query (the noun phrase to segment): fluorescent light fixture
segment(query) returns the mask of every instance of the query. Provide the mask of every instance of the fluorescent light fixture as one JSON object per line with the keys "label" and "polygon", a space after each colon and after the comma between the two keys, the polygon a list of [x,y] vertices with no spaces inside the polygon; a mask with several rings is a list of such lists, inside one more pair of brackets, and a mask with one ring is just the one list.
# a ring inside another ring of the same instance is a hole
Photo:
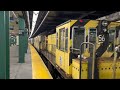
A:
{"label": "fluorescent light fixture", "polygon": [[31,36],[34,30],[38,16],[39,15],[39,11],[33,11],[33,15],[32,26],[32,30],[30,36]]}
{"label": "fluorescent light fixture", "polygon": [[29,11],[25,11],[27,12],[27,18],[28,24],[28,28],[30,31],[30,26],[29,15]]}
{"label": "fluorescent light fixture", "polygon": [[115,22],[120,22],[120,20],[118,21]]}
{"label": "fluorescent light fixture", "polygon": [[43,23],[48,15],[50,11],[47,11],[46,15],[45,16],[40,24],[37,29],[33,35],[36,33]]}

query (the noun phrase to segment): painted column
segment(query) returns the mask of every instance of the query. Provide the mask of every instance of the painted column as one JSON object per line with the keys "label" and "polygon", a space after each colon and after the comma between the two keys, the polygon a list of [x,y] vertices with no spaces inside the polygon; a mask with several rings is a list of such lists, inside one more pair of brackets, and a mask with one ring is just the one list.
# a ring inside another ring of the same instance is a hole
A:
{"label": "painted column", "polygon": [[9,54],[9,11],[0,11],[0,79],[9,79],[10,74],[9,69],[10,69],[9,64],[9,59],[10,61],[9,57],[10,59]]}
{"label": "painted column", "polygon": [[28,45],[28,34],[27,36],[28,32],[27,34],[27,29],[25,29],[25,53],[27,53]]}
{"label": "painted column", "polygon": [[19,18],[19,63],[24,63],[25,62],[24,58],[25,60],[25,53],[24,50],[25,52],[24,48],[25,42],[24,38],[25,24],[25,20],[23,18]]}

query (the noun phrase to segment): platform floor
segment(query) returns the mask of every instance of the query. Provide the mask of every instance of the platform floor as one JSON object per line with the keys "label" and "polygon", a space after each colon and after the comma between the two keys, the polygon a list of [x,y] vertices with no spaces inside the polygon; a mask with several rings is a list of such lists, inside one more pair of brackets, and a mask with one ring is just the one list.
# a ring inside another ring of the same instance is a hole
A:
{"label": "platform floor", "polygon": [[32,69],[31,58],[29,46],[28,49],[27,54],[25,56],[25,63],[18,63],[18,57],[19,59],[18,55],[19,57],[18,53],[19,51],[18,50],[18,46],[11,46],[10,49],[10,79],[32,79]]}
{"label": "platform floor", "polygon": [[29,45],[31,53],[32,65],[32,78],[35,79],[53,79],[53,78],[48,69],[44,63],[42,59],[34,47],[30,44]]}

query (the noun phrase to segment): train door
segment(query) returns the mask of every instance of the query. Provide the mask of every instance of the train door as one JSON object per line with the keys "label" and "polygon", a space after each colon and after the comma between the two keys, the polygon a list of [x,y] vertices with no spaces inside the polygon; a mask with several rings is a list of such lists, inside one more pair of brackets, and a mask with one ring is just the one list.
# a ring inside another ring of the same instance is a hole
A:
{"label": "train door", "polygon": [[[59,49],[61,50],[60,53],[59,61],[60,59],[59,64],[64,71],[65,69],[65,56],[64,58],[65,54],[64,56],[65,52],[65,47],[64,49],[65,44],[65,40],[64,42],[65,36],[64,38],[65,33],[65,29],[61,29],[60,31],[59,29]],[[62,52],[61,53],[61,51],[62,51]]]}
{"label": "train door", "polygon": [[[69,74],[69,72],[68,73],[66,69],[65,66],[67,66],[67,64],[65,62],[67,62],[68,61],[68,58],[66,57],[69,56],[67,54],[68,54],[65,48],[66,46],[69,46],[66,44],[66,28],[64,27],[64,28],[60,28],[60,29],[58,29],[58,31],[57,31],[57,37],[56,40],[58,41],[56,43],[57,44],[57,47],[56,47],[56,64],[63,70],[67,73]],[[66,56],[67,55],[67,56]]]}
{"label": "train door", "polygon": [[[86,37],[85,36],[86,32],[84,27],[82,25],[81,27],[77,26],[73,26],[72,29],[72,49],[71,50],[72,54],[71,52],[72,58],[72,78],[77,79],[78,79],[80,74],[79,75],[80,67],[80,58],[79,60],[80,56],[79,58],[80,54],[80,46],[84,41],[85,43]],[[86,73],[87,63],[86,62],[82,62],[82,69],[81,78],[86,79],[87,77],[87,71]],[[85,45],[82,45],[82,51],[81,49],[82,53],[84,53],[85,47]]]}
{"label": "train door", "polygon": [[64,65],[65,71],[69,74],[71,74],[72,73],[71,68],[70,58],[69,57],[70,53],[68,49],[69,45],[68,39],[69,40],[71,40],[67,37],[69,37],[69,33],[68,32],[70,31],[69,28],[67,28],[65,29],[64,38],[64,55],[65,63],[64,61],[65,67]]}
{"label": "train door", "polygon": [[[80,49],[80,45],[86,40],[85,35],[85,28],[83,27],[74,26],[72,29],[72,47],[73,53],[78,54],[79,54],[78,48],[79,49]],[[82,52],[84,52],[84,47],[83,45]]]}

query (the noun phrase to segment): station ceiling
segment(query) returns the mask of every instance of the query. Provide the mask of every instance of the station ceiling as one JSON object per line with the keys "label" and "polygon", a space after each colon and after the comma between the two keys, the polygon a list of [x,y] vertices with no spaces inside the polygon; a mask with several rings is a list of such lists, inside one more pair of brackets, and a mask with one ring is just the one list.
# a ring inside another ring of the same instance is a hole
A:
{"label": "station ceiling", "polygon": [[[29,11],[29,15],[30,25],[30,30],[32,27],[32,21],[33,15],[33,11]],[[26,23],[26,27],[28,28],[27,15],[26,11],[22,11],[23,17],[24,18]]]}
{"label": "station ceiling", "polygon": [[[116,12],[118,11],[40,11],[38,17],[38,19],[37,19],[35,27],[31,37],[32,38],[42,33],[48,34],[51,33],[55,32],[55,30],[56,26],[57,26],[62,23],[68,20],[73,19],[94,19],[92,20],[108,15]],[[30,25],[32,25],[32,19],[31,21],[32,17],[32,13],[34,12],[30,11],[30,23],[31,23]],[[31,27],[33,26],[29,26]]]}

